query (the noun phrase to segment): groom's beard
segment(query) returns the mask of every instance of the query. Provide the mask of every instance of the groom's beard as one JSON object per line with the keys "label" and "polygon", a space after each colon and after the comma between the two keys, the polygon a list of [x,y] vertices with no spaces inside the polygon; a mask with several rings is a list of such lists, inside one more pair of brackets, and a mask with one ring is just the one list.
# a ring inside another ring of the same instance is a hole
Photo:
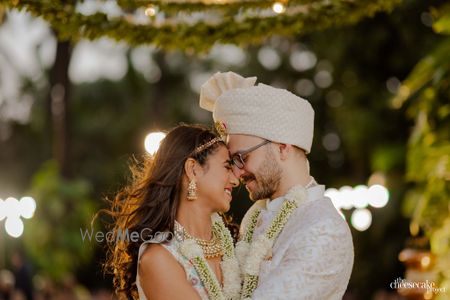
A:
{"label": "groom's beard", "polygon": [[248,186],[247,189],[249,192],[251,200],[256,201],[262,199],[271,199],[274,194],[278,189],[280,184],[282,171],[277,163],[273,154],[269,149],[266,155],[265,160],[254,175],[246,176],[245,181],[248,181],[248,179],[254,179],[253,185],[255,186],[251,189]]}

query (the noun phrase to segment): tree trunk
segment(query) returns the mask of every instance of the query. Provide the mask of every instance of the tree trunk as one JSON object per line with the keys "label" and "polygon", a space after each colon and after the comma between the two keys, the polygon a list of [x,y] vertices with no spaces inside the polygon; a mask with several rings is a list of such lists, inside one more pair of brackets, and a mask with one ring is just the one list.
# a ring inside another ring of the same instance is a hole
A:
{"label": "tree trunk", "polygon": [[71,85],[68,74],[68,70],[71,56],[71,45],[69,41],[58,41],[55,62],[50,72],[50,87],[48,101],[48,110],[52,135],[52,144],[53,156],[56,160],[59,166],[61,176],[65,178],[70,178],[71,172],[69,154],[70,149],[69,104]]}

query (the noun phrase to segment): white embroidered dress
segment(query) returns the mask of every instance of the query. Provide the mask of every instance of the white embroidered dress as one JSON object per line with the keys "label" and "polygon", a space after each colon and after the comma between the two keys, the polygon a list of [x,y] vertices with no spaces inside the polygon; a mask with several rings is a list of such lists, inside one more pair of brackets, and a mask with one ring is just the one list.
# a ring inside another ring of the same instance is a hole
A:
{"label": "white embroidered dress", "polygon": [[[201,281],[200,277],[194,267],[192,263],[185,257],[180,253],[180,247],[181,243],[177,238],[173,238],[169,241],[162,242],[160,238],[155,238],[157,239],[150,240],[143,243],[140,247],[138,255],[138,270],[140,259],[145,250],[149,244],[153,243],[157,243],[161,245],[171,253],[184,269],[186,274],[186,280],[191,283],[193,287],[197,292],[202,300],[208,300],[209,298],[206,290],[204,286]],[[147,300],[143,290],[138,271],[136,274],[136,284],[140,300]]]}
{"label": "white embroidered dress", "polygon": [[[339,214],[329,198],[324,197],[324,185],[317,185],[306,190],[308,197],[293,213],[275,242],[272,251],[272,259],[262,261],[261,266],[258,285],[252,296],[253,300],[295,300],[330,300],[341,299],[347,287],[353,266],[354,254],[352,238],[348,225]],[[271,201],[267,200],[257,201],[246,214],[241,225],[241,234],[245,230],[251,216],[255,209],[261,208],[261,213],[252,239],[263,234],[281,207],[285,197],[281,197]]]}

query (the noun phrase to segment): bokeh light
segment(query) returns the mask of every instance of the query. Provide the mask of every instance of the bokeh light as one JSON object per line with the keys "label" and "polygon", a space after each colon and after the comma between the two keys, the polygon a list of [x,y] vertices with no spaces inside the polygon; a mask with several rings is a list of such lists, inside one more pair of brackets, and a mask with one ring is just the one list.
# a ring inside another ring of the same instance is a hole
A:
{"label": "bokeh light", "polygon": [[383,185],[373,185],[369,187],[365,185],[358,185],[353,188],[349,186],[344,186],[339,189],[330,188],[325,191],[325,196],[331,199],[332,203],[340,214],[344,217],[342,210],[346,210],[355,209],[352,214],[351,219],[351,225],[356,229],[360,231],[368,230],[372,222],[372,214],[367,208],[369,205],[375,208],[382,208],[389,202],[389,192]]}
{"label": "bokeh light", "polygon": [[325,70],[324,70],[317,72],[315,76],[314,77],[314,81],[318,87],[319,86],[321,88],[325,88],[329,87],[333,83],[333,79],[331,73]]}
{"label": "bokeh light", "polygon": [[356,186],[353,190],[352,197],[352,202],[354,207],[357,208],[363,208],[367,207],[369,203],[368,190],[367,186],[362,185],[358,185],[360,186]]}
{"label": "bokeh light", "polygon": [[166,134],[162,132],[152,132],[146,136],[144,144],[145,145],[145,149],[149,154],[154,155],[157,151],[159,148],[161,141],[165,138]]}
{"label": "bokeh light", "polygon": [[20,217],[16,216],[17,217],[8,217],[5,222],[5,229],[9,236],[10,235],[12,237],[17,238],[21,236],[23,232],[24,228],[24,225]]}
{"label": "bokeh light", "polygon": [[269,70],[274,70],[278,68],[281,64],[281,60],[280,56],[274,48],[267,46],[261,48],[258,52],[257,57],[260,64],[265,68]]}
{"label": "bokeh light", "polygon": [[5,200],[4,205],[4,212],[5,216],[8,220],[8,218],[16,217],[20,216],[20,211],[19,202],[16,198],[10,197],[9,197]]}
{"label": "bokeh light", "polygon": [[307,79],[301,79],[297,81],[295,85],[295,89],[299,96],[308,97],[312,95],[315,91],[315,89],[316,89],[314,84],[311,80]]}
{"label": "bokeh light", "polygon": [[381,172],[375,172],[369,177],[368,182],[368,186],[376,185],[376,184],[384,186],[386,186],[386,176]]}
{"label": "bokeh light", "polygon": [[338,196],[340,204],[343,209],[350,209],[353,207],[352,198],[352,191],[353,191],[352,187],[348,186],[344,186],[339,189],[339,191]]}
{"label": "bokeh light", "polygon": [[317,61],[317,57],[316,56],[313,52],[309,51],[294,51],[290,56],[290,63],[293,68],[297,71],[302,72],[308,70],[312,68],[316,65]]}
{"label": "bokeh light", "polygon": [[326,150],[330,151],[334,151],[338,150],[341,144],[341,141],[339,137],[336,133],[331,132],[324,135],[322,139],[322,144]]}
{"label": "bokeh light", "polygon": [[13,197],[9,197],[5,200],[0,199],[0,221],[5,219],[5,229],[8,235],[12,237],[16,238],[21,236],[24,230],[24,225],[21,217],[28,219],[32,218],[36,209],[36,201],[31,197],[27,196],[22,198],[19,200]]}
{"label": "bokeh light", "polygon": [[389,198],[389,193],[387,189],[384,186],[380,185],[372,185],[369,189],[369,196],[370,196],[369,200],[369,204],[373,207],[377,208],[381,208],[385,206],[388,202]]}
{"label": "bokeh light", "polygon": [[370,211],[367,209],[363,208],[361,209],[357,209],[352,213],[351,218],[351,223],[354,228],[359,231],[363,231],[367,230],[370,226],[372,222],[372,215]]}
{"label": "bokeh light", "polygon": [[32,218],[34,214],[36,208],[36,204],[35,200],[31,197],[27,197],[22,197],[19,202],[19,206],[20,214],[23,218],[28,219]]}
{"label": "bokeh light", "polygon": [[145,10],[145,15],[149,17],[152,17],[156,15],[157,11],[155,6],[152,5],[148,6]]}
{"label": "bokeh light", "polygon": [[284,12],[285,12],[286,8],[285,8],[284,4],[280,3],[281,2],[277,2],[273,4],[272,8],[275,13],[280,14]]}

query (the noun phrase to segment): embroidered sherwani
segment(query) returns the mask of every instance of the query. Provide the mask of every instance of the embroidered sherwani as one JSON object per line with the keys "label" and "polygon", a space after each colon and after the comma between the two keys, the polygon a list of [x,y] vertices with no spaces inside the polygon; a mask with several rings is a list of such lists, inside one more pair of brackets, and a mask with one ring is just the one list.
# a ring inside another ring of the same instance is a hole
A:
{"label": "embroidered sherwani", "polygon": [[[258,285],[251,298],[255,300],[272,300],[276,299],[291,300],[312,299],[325,300],[342,299],[348,284],[352,269],[354,256],[352,237],[347,223],[339,214],[329,198],[324,197],[324,185],[318,185],[307,189],[307,198],[293,213],[276,240],[272,249],[272,258],[265,260],[261,263]],[[241,234],[246,228],[250,217],[255,209],[262,208],[252,239],[263,234],[281,207],[285,197],[281,197],[273,200],[261,200],[256,202],[245,215],[241,227]]]}

